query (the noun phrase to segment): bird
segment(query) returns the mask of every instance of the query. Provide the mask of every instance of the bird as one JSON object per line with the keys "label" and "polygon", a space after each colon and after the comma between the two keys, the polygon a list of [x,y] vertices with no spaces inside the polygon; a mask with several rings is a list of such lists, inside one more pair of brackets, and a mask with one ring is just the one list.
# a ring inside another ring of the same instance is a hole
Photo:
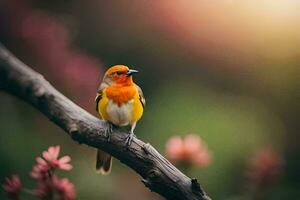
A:
{"label": "bird", "polygon": [[[143,114],[144,109],[146,102],[143,93],[141,89],[138,85],[134,83],[133,78],[134,73],[135,74],[139,72],[137,70],[131,69],[124,65],[116,65],[109,68],[106,72],[98,89],[97,94],[95,99],[96,105],[96,110],[102,120],[106,121],[107,126],[105,128],[105,132],[108,143],[110,140],[114,125],[118,127],[130,126],[130,131],[126,138],[126,144],[128,148],[131,145],[134,134],[134,130],[138,122],[141,118]],[[99,149],[97,150],[96,167],[96,171],[103,175],[109,174],[111,172],[112,164],[112,156],[103,151]]]}

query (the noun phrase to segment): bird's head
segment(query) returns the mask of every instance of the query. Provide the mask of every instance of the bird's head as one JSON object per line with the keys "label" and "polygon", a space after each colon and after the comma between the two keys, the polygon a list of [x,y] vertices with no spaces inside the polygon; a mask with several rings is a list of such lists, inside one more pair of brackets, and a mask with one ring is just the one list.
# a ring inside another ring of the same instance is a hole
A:
{"label": "bird's head", "polygon": [[106,72],[104,78],[104,82],[105,82],[110,85],[115,83],[118,84],[132,84],[133,82],[132,76],[133,74],[139,72],[136,70],[130,69],[126,66],[122,65],[117,65],[110,67]]}

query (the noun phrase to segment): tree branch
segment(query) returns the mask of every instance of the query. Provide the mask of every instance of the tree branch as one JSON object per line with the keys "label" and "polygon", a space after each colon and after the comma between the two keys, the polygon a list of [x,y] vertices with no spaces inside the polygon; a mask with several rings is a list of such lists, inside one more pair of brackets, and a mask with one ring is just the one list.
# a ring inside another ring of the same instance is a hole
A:
{"label": "tree branch", "polygon": [[149,144],[135,138],[129,148],[126,147],[125,140],[127,133],[115,129],[112,134],[111,141],[107,142],[104,131],[105,123],[85,111],[59,92],[47,81],[38,73],[27,66],[19,60],[0,44],[0,89],[14,95],[32,105],[69,134],[73,140],[97,148],[101,149],[118,159],[123,163],[131,168],[143,177],[142,182],[152,191],[156,192],[170,200],[208,200],[209,198],[202,189],[196,179],[190,179],[175,167]]}

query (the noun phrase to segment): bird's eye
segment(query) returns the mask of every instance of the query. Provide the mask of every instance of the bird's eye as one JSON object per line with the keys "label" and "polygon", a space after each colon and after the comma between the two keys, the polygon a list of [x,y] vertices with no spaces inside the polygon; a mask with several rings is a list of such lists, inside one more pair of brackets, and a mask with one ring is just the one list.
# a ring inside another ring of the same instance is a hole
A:
{"label": "bird's eye", "polygon": [[116,72],[117,75],[119,75],[123,74],[123,72]]}

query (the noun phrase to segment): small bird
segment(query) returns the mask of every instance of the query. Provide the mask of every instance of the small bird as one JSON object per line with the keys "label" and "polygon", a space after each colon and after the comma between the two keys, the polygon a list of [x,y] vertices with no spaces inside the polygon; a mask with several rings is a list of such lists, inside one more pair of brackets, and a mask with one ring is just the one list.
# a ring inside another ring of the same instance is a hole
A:
{"label": "small bird", "polygon": [[[109,142],[113,127],[113,126],[117,126],[121,127],[126,126],[132,126],[126,140],[126,145],[130,146],[134,135],[134,130],[138,121],[142,117],[145,104],[145,99],[142,91],[140,87],[134,83],[132,75],[138,72],[137,70],[130,69],[126,66],[122,65],[116,65],[111,67],[107,70],[99,87],[95,101],[96,101],[96,110],[99,114],[101,119],[105,120],[107,122],[107,126],[105,131]],[[112,164],[112,157],[108,154],[99,149],[97,151],[96,170],[101,174],[109,174],[111,170]]]}

